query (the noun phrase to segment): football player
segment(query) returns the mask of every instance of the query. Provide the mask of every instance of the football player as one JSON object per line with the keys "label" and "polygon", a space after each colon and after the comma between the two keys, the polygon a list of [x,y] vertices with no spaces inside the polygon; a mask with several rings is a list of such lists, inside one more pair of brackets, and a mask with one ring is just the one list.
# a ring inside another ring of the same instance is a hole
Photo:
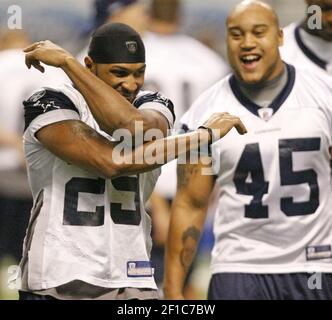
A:
{"label": "football player", "polygon": [[165,295],[170,299],[181,299],[183,282],[195,252],[207,209],[209,196],[215,183],[220,187],[214,224],[215,243],[212,254],[212,275],[208,295],[208,299],[332,299],[332,233],[330,148],[332,144],[332,87],[330,78],[323,74],[301,71],[282,61],[278,47],[282,45],[283,39],[277,16],[271,7],[262,2],[248,0],[239,4],[229,15],[227,21],[227,43],[229,60],[234,72],[216,84],[202,95],[181,120],[186,127],[194,128],[216,111],[229,111],[240,117],[248,130],[248,135],[238,137],[231,133],[220,143],[216,142],[212,145],[215,179],[211,176],[201,174],[200,165],[179,165],[178,170],[178,190],[173,206],[166,255]]}
{"label": "football player", "polygon": [[[97,29],[91,40],[85,68],[66,51],[48,41],[39,42],[25,49],[27,67],[33,66],[43,71],[42,63],[62,68],[74,83],[75,87],[70,85],[45,88],[31,96],[25,103],[25,122],[24,143],[30,184],[34,201],[24,246],[24,251],[21,263],[22,277],[21,299],[157,299],[156,286],[153,279],[153,269],[149,260],[151,244],[150,233],[150,219],[144,208],[159,174],[160,161],[152,161],[154,152],[162,161],[172,159],[187,148],[172,151],[165,142],[173,140],[176,145],[185,143],[188,150],[197,149],[199,144],[207,144],[209,139],[220,138],[207,133],[212,128],[221,128],[220,137],[234,126],[243,134],[245,130],[239,119],[228,114],[214,115],[205,125],[209,130],[203,128],[189,134],[201,137],[200,143],[189,144],[188,135],[163,139],[141,145],[138,136],[148,133],[150,129],[159,129],[164,136],[174,121],[172,102],[158,93],[141,92],[145,69],[145,50],[140,35],[126,24],[106,24]],[[128,146],[123,161],[115,152],[119,144],[115,141],[116,129],[123,129],[129,134],[123,136]],[[146,149],[156,144],[156,149],[144,157]],[[142,130],[135,135],[138,122],[142,125]],[[144,161],[130,161],[133,157]],[[132,143],[137,147],[131,149]]]}
{"label": "football player", "polygon": [[[284,60],[301,68],[310,68],[310,70],[326,73],[332,75],[332,0],[306,0],[307,8],[307,17],[300,23],[292,23],[288,26],[284,28],[284,44],[281,48],[281,55]],[[321,25],[317,24],[321,21]]]}

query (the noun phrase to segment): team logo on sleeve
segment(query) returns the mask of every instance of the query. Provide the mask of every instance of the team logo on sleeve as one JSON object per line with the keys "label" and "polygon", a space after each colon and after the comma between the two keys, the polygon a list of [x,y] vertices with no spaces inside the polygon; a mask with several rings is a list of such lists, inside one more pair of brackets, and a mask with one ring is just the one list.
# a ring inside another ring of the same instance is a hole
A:
{"label": "team logo on sleeve", "polygon": [[60,106],[55,105],[57,104],[55,100],[50,98],[46,96],[47,90],[43,90],[35,93],[28,99],[28,103],[29,101],[31,103],[33,107],[36,107],[40,109],[44,113],[48,111],[57,109],[61,109]]}
{"label": "team logo on sleeve", "polygon": [[133,54],[136,53],[137,49],[137,42],[135,41],[127,41],[126,44],[126,46],[129,52]]}
{"label": "team logo on sleeve", "polygon": [[30,102],[36,102],[42,98],[46,93],[46,90],[41,90],[43,91],[39,91],[33,94],[28,100]]}
{"label": "team logo on sleeve", "polygon": [[160,93],[158,92],[156,96],[156,100],[154,101],[157,101],[158,103],[158,101],[163,103],[164,104],[166,105],[164,106],[168,106],[170,100],[164,96]]}

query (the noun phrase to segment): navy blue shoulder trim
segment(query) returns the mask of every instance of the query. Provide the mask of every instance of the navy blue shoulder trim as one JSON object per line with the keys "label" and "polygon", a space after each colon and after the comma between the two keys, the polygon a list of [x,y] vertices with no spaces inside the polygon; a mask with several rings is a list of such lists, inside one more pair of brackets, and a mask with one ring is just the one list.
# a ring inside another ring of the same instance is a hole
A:
{"label": "navy blue shoulder trim", "polygon": [[[296,72],[295,68],[291,65],[285,63],[287,70],[287,75],[288,77],[287,82],[283,89],[279,94],[272,102],[268,107],[273,109],[273,113],[274,115],[286,100],[291,92],[295,84]],[[252,101],[246,96],[242,92],[237,82],[235,75],[232,75],[229,80],[230,86],[234,95],[240,103],[252,113],[257,116],[259,116],[258,111],[261,107]]]}
{"label": "navy blue shoulder trim", "polygon": [[145,103],[152,102],[154,102],[162,104],[169,109],[169,110],[172,114],[174,122],[175,120],[174,106],[172,102],[172,101],[161,94],[162,93],[157,92],[155,93],[149,93],[142,96],[136,99],[133,104],[135,106],[134,107],[138,108]]}
{"label": "navy blue shoulder trim", "polygon": [[24,108],[25,126],[24,131],[36,117],[44,113],[54,110],[63,109],[67,109],[72,110],[79,113],[73,102],[63,93],[50,90],[43,90],[37,92],[31,96],[27,101],[23,101]]}
{"label": "navy blue shoulder trim", "polygon": [[323,69],[326,70],[327,66],[327,62],[318,57],[314,52],[305,45],[301,38],[300,33],[300,28],[298,25],[295,30],[295,38],[298,45],[302,51],[307,57],[309,59],[318,66]]}

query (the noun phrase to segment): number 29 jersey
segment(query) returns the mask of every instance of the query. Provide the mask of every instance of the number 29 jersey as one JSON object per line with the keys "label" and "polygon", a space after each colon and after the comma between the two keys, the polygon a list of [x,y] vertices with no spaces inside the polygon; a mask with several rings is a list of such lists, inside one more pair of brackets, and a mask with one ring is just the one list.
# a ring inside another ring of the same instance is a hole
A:
{"label": "number 29 jersey", "polygon": [[228,112],[241,118],[249,133],[241,136],[233,129],[212,147],[216,180],[221,189],[215,214],[214,232],[215,242],[212,254],[212,272],[271,273],[316,272],[332,272],[332,210],[330,152],[332,129],[332,82],[326,75],[314,75],[287,65],[288,81],[283,90],[267,108],[260,108],[241,94],[234,75],[225,78],[204,93],[180,121],[190,128],[195,128],[215,112]]}
{"label": "number 29 jersey", "polygon": [[[33,196],[34,203],[25,240],[23,258],[20,264],[24,275],[27,271],[26,282],[22,280],[22,289],[27,290],[39,290],[53,288],[77,280],[99,287],[112,288],[130,287],[139,288],[156,288],[153,278],[153,270],[150,263],[151,240],[150,236],[151,226],[150,218],[145,210],[145,204],[153,189],[160,172],[160,169],[133,176],[126,176],[114,179],[106,179],[94,175],[76,166],[67,163],[50,152],[36,139],[35,134],[39,129],[56,122],[68,120],[81,120],[107,138],[112,138],[100,130],[81,94],[71,86],[66,85],[59,88],[47,88],[35,94],[25,103],[25,115],[26,127],[24,135],[24,143],[27,162],[29,180]],[[135,107],[156,110],[164,115],[172,128],[174,122],[173,103],[157,93],[141,92],[133,103]]]}

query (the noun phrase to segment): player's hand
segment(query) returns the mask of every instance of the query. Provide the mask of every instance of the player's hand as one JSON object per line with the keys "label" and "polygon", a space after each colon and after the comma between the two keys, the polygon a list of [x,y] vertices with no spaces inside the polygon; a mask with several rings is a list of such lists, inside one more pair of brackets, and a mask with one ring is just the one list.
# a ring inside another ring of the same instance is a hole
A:
{"label": "player's hand", "polygon": [[25,58],[25,62],[29,70],[32,66],[39,70],[39,71],[44,72],[45,70],[41,63],[52,66],[57,67],[61,67],[65,65],[68,58],[73,58],[73,56],[67,51],[48,40],[44,40],[46,41],[41,41],[34,43],[23,50],[26,54]]}
{"label": "player's hand", "polygon": [[243,135],[243,134],[247,133],[247,129],[246,128],[242,122],[239,117],[234,116],[226,112],[224,113],[214,113],[203,125],[213,130],[214,137],[218,139],[222,138],[224,136],[234,127],[235,127],[239,134]]}

